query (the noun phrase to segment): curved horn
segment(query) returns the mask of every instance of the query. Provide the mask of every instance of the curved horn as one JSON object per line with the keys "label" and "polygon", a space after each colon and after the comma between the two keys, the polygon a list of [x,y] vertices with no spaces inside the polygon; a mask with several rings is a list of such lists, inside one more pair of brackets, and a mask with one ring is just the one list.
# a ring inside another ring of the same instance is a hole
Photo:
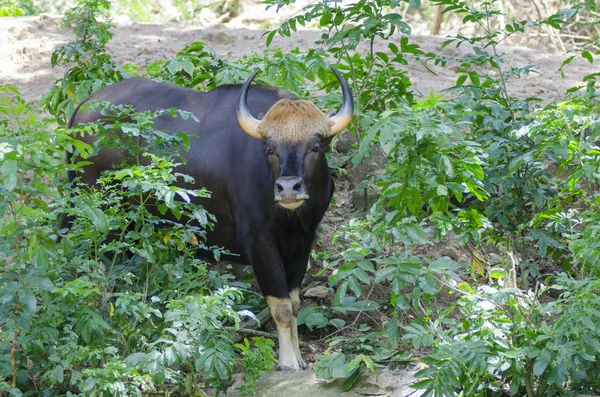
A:
{"label": "curved horn", "polygon": [[330,66],[330,68],[336,76],[341,86],[343,95],[343,101],[342,106],[339,112],[335,115],[330,118],[334,123],[331,129],[330,137],[340,132],[346,128],[350,123],[352,119],[353,115],[354,105],[352,95],[348,84],[339,72],[334,67]]}
{"label": "curved horn", "polygon": [[241,127],[246,133],[254,138],[261,139],[263,138],[258,134],[256,130],[260,120],[253,117],[249,110],[247,105],[247,101],[248,89],[252,81],[259,71],[257,70],[245,81],[241,88],[240,92],[237,106],[236,111],[238,121]]}

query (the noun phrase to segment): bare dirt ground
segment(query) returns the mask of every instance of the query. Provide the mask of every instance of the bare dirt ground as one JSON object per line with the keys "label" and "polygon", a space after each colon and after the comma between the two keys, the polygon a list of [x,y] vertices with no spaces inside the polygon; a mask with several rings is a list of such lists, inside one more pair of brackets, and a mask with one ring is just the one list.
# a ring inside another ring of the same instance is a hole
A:
{"label": "bare dirt ground", "polygon": [[[169,59],[185,46],[196,41],[205,41],[219,56],[231,59],[237,59],[265,49],[264,30],[231,28],[221,25],[205,28],[189,23],[165,24],[133,24],[121,23],[114,30],[114,37],[108,46],[109,52],[118,64],[133,63],[139,65],[141,70],[154,61]],[[63,69],[51,69],[49,57],[56,46],[65,44],[74,39],[70,29],[61,27],[61,18],[54,16],[43,15],[34,17],[2,18],[0,25],[0,84],[12,84],[19,89],[26,100],[36,102],[63,73]],[[597,71],[596,66],[577,58],[566,69],[566,79],[561,78],[557,70],[566,56],[537,43],[532,47],[504,45],[500,48],[504,52],[506,65],[515,66],[535,65],[538,73],[509,81],[508,88],[513,95],[523,98],[538,97],[547,102],[560,99],[568,88],[581,84],[582,76]],[[450,62],[445,68],[429,65],[436,75],[414,60],[405,68],[413,84],[413,89],[417,95],[427,95],[431,90],[438,92],[454,84],[458,63]],[[412,35],[408,38],[426,52],[432,52],[449,57],[461,57],[469,54],[471,50],[465,46],[458,48],[452,45],[442,49],[443,37]],[[288,38],[276,37],[270,47],[286,50],[314,47],[314,42],[322,33],[316,30],[302,30]],[[385,50],[383,43],[376,43],[376,49]]]}

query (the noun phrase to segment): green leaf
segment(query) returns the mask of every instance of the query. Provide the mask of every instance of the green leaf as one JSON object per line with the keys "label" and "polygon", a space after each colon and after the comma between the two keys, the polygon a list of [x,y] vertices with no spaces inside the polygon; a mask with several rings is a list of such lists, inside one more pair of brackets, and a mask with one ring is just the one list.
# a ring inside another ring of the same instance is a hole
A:
{"label": "green leaf", "polygon": [[116,171],[114,174],[114,179],[118,181],[120,181],[124,179],[126,177],[133,177],[133,173],[132,169],[128,168],[127,168]]}
{"label": "green leaf", "polygon": [[411,384],[410,387],[414,389],[426,389],[432,387],[434,383],[433,379],[428,379],[430,378],[422,380]]}
{"label": "green leaf", "polygon": [[360,375],[361,371],[361,367],[355,367],[351,375],[343,382],[341,389],[342,392],[346,392],[352,389],[352,388],[358,379]]}
{"label": "green leaf", "polygon": [[331,21],[332,17],[331,13],[326,12],[325,14],[324,12],[319,22],[319,25],[322,26],[328,26]]}
{"label": "green leaf", "polygon": [[267,35],[266,43],[266,47],[269,47],[274,37],[277,32],[278,31],[274,30],[270,32]]}
{"label": "green leaf", "polygon": [[485,191],[474,183],[474,182],[470,181],[466,181],[465,184],[467,188],[479,201],[484,202],[487,197],[487,195]]}
{"label": "green leaf", "polygon": [[11,191],[15,188],[18,180],[17,173],[18,168],[17,165],[17,161],[12,159],[8,159],[4,161],[0,170],[3,176],[3,186],[6,190]]}
{"label": "green leaf", "polygon": [[398,346],[399,340],[398,314],[396,313],[389,321],[384,324],[384,329],[387,335],[389,341],[392,347],[396,348]]}
{"label": "green leaf", "polygon": [[479,180],[483,180],[484,178],[484,171],[481,165],[477,164],[462,162],[461,165],[464,169],[471,173],[475,179]]}
{"label": "green leaf", "polygon": [[596,326],[592,320],[587,316],[583,316],[582,319],[583,323],[592,331],[596,331]]}
{"label": "green leaf", "polygon": [[392,267],[387,267],[376,271],[375,276],[375,282],[378,283],[382,282],[384,280],[391,280],[396,273],[396,268]]}
{"label": "green leaf", "polygon": [[429,274],[426,274],[425,276],[419,279],[419,285],[425,294],[433,295],[437,294],[437,293],[439,289],[437,283],[433,277]]}
{"label": "green leaf", "polygon": [[414,9],[420,9],[421,3],[421,1],[419,0],[409,0],[409,5]]}
{"label": "green leaf", "polygon": [[546,350],[543,350],[541,354],[535,359],[535,361],[533,369],[533,374],[536,376],[540,376],[543,374],[547,367],[551,359],[551,355],[550,351]]}
{"label": "green leaf", "polygon": [[583,51],[581,55],[582,55],[582,57],[586,59],[592,64],[593,62],[593,58],[592,54],[589,51],[585,50],[587,51]]}
{"label": "green leaf", "polygon": [[38,268],[47,269],[49,266],[49,257],[46,249],[44,246],[40,246],[36,251],[36,264]]}
{"label": "green leaf", "polygon": [[90,145],[82,141],[75,139],[71,142],[76,149],[78,153],[81,158],[86,159],[93,153],[93,147]]}
{"label": "green leaf", "polygon": [[335,318],[337,319],[331,319],[330,322],[332,324],[339,329],[343,328],[346,324],[346,323],[343,319],[339,319]]}
{"label": "green leaf", "polygon": [[420,225],[412,224],[407,224],[402,226],[405,231],[411,238],[415,244],[425,244],[429,242],[424,230]]}
{"label": "green leaf", "polygon": [[448,190],[446,186],[442,185],[438,185],[437,189],[436,190],[436,194],[437,192],[438,196],[447,196],[448,194]]}
{"label": "green leaf", "polygon": [[358,267],[354,269],[353,275],[363,283],[366,284],[370,284],[370,279],[366,272],[362,269],[362,268]]}
{"label": "green leaf", "polygon": [[32,314],[36,312],[37,308],[37,300],[30,288],[25,288],[18,291],[19,300],[24,307],[28,309]]}
{"label": "green leaf", "polygon": [[345,355],[341,353],[337,352],[333,352],[325,357],[317,363],[315,370],[315,375],[317,379],[344,378],[346,378],[353,373],[347,370],[347,365],[345,359]]}
{"label": "green leaf", "polygon": [[99,208],[92,208],[88,203],[82,204],[82,208],[89,217],[95,227],[102,233],[107,233],[109,229],[108,228],[108,221],[103,211]]}
{"label": "green leaf", "polygon": [[31,281],[31,285],[36,288],[44,290],[50,291],[54,289],[54,285],[50,279],[46,278],[35,278],[35,279]]}
{"label": "green leaf", "polygon": [[517,350],[509,350],[504,353],[504,356],[509,357],[507,358],[517,359],[522,357],[522,352]]}
{"label": "green leaf", "polygon": [[469,78],[473,85],[478,86],[480,86],[480,79],[478,74],[476,73],[478,72],[468,72]]}
{"label": "green leaf", "polygon": [[58,364],[54,369],[52,372],[52,375],[54,379],[58,384],[62,384],[64,380],[64,370],[62,366],[63,365]]}
{"label": "green leaf", "polygon": [[367,300],[363,301],[361,300],[357,300],[357,301],[350,303],[343,303],[342,308],[350,312],[367,311],[376,310],[379,306],[380,305],[376,302]]}
{"label": "green leaf", "polygon": [[357,279],[354,275],[352,275],[348,277],[348,286],[352,291],[358,299],[361,295],[361,290],[360,285]]}
{"label": "green leaf", "polygon": [[444,273],[448,270],[457,270],[461,268],[461,264],[455,261],[448,257],[444,256],[434,259],[436,260],[431,261],[428,268],[433,272],[438,273]]}
{"label": "green leaf", "polygon": [[184,58],[182,62],[183,68],[183,69],[189,76],[193,77],[194,75],[194,66],[190,60],[186,58]]}
{"label": "green leaf", "polygon": [[311,314],[306,318],[305,323],[310,330],[312,330],[314,326],[315,327],[317,328],[321,328],[325,327],[328,323],[328,319],[321,313],[316,312]]}

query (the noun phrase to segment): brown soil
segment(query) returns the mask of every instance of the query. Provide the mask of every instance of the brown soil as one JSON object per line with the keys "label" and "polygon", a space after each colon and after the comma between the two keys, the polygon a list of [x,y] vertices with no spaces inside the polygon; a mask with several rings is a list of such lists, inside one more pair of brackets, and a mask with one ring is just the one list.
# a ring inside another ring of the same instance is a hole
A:
{"label": "brown soil", "polygon": [[[208,28],[202,28],[190,23],[183,22],[175,24],[121,23],[114,30],[114,37],[107,47],[118,65],[133,63],[139,65],[141,70],[154,61],[168,59],[185,46],[196,41],[204,41],[220,56],[229,59],[237,59],[265,49],[264,30],[231,28],[220,25]],[[51,69],[50,56],[56,46],[65,44],[74,39],[70,29],[61,27],[61,18],[54,16],[43,15],[32,17],[2,18],[0,26],[0,84],[12,84],[18,88],[25,99],[32,102],[38,100],[64,72],[63,68]],[[562,79],[557,70],[566,56],[557,53],[549,47],[536,44],[530,47],[503,45],[499,48],[504,52],[505,67],[514,66],[536,65],[538,73],[510,81],[508,87],[511,94],[523,98],[536,96],[547,102],[560,99],[568,88],[581,84],[583,76],[598,70],[585,60],[577,59],[567,66],[567,78]],[[405,68],[413,84],[413,89],[417,95],[427,95],[431,90],[438,92],[456,82],[457,63],[449,62],[445,68],[429,65],[435,75],[415,59]],[[426,52],[432,52],[449,57],[461,57],[471,53],[467,46],[442,48],[443,37],[411,35],[410,40]],[[298,47],[302,49],[312,47],[321,34],[319,30],[301,30],[289,38],[275,37],[270,48],[281,48],[285,51]],[[376,50],[385,50],[386,43],[380,42],[375,44]],[[359,49],[366,52],[366,46]]]}

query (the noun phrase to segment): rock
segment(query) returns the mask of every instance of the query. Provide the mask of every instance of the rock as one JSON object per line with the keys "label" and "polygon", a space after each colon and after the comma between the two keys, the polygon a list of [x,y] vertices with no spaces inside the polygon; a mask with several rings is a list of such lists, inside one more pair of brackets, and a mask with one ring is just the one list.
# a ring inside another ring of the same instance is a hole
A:
{"label": "rock", "polygon": [[452,260],[459,261],[460,259],[459,255],[457,251],[454,247],[447,247],[442,251],[442,255],[450,257]]}
{"label": "rock", "polygon": [[357,394],[371,396],[377,396],[386,395],[387,393],[385,390],[381,389],[378,385],[371,383],[364,382],[366,383],[361,383],[354,387],[354,389],[353,389]]}
{"label": "rock", "polygon": [[331,292],[332,291],[328,288],[323,286],[316,286],[309,289],[304,293],[304,297],[309,298],[315,298],[324,299],[328,298]]}
{"label": "rock", "polygon": [[203,37],[208,41],[215,44],[232,44],[237,40],[236,36],[225,33],[220,31],[215,31],[217,32],[210,32]]}
{"label": "rock", "polygon": [[[263,374],[257,385],[257,395],[263,397],[304,397],[308,396],[329,397],[358,397],[383,395],[389,397],[402,397],[406,396],[417,397],[423,394],[421,390],[410,389],[409,385],[417,380],[413,376],[417,370],[411,368],[400,372],[396,371],[392,372],[386,369],[373,374],[366,374],[365,379],[355,386],[355,388],[343,393],[341,389],[343,380],[332,380],[326,381],[316,378],[313,369],[295,372],[274,372],[270,374]],[[232,397],[241,397],[240,391],[230,389],[226,395]],[[361,388],[361,383],[366,386]]]}

